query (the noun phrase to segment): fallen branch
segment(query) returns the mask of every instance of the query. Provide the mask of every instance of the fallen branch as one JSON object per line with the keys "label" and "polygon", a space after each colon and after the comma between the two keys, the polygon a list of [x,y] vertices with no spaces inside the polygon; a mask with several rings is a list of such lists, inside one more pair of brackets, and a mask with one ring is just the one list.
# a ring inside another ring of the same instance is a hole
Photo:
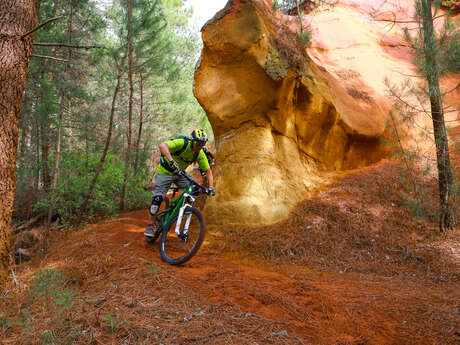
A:
{"label": "fallen branch", "polygon": [[306,345],[305,344],[301,339],[296,336],[293,337],[302,345]]}
{"label": "fallen branch", "polygon": [[19,232],[28,228],[38,222],[44,215],[43,213],[42,213],[38,215],[29,220],[28,222],[16,228],[11,227],[11,233],[14,234],[19,233]]}
{"label": "fallen branch", "polygon": [[18,254],[24,257],[31,258],[34,254],[32,252],[25,248],[19,248],[16,252],[16,254]]}

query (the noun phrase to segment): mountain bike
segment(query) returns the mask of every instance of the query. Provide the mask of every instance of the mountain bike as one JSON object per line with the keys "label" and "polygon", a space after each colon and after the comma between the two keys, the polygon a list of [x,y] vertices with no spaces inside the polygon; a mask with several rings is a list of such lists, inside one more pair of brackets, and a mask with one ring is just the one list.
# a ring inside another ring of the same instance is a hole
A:
{"label": "mountain bike", "polygon": [[159,248],[162,260],[170,264],[177,265],[184,263],[192,258],[196,253],[200,247],[203,241],[205,233],[205,222],[203,217],[199,210],[193,207],[195,200],[195,196],[202,194],[209,194],[209,189],[201,185],[183,171],[177,175],[184,177],[192,183],[176,198],[175,197],[179,189],[176,185],[172,187],[173,194],[170,201],[166,198],[165,205],[165,209],[159,212],[156,216],[154,224],[156,230],[153,237],[146,237],[147,243],[154,243],[160,235]]}

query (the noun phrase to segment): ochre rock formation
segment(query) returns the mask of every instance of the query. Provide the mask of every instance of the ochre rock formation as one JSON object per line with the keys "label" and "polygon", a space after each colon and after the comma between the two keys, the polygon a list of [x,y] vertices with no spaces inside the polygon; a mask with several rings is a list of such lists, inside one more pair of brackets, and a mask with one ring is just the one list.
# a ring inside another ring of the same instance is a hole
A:
{"label": "ochre rock formation", "polygon": [[388,149],[381,141],[387,134],[388,111],[391,107],[387,93],[386,77],[394,83],[402,81],[405,74],[415,73],[411,61],[411,52],[395,28],[389,32],[388,23],[373,20],[377,11],[385,14],[386,7],[396,11],[403,17],[412,16],[410,8],[397,8],[399,1],[359,1],[345,0],[331,8],[304,17],[304,24],[312,33],[312,43],[307,50],[298,37],[297,16],[288,16],[273,10],[271,0],[231,0],[201,29],[204,46],[195,75],[195,96],[206,111],[216,137],[217,157],[216,179],[217,197],[208,199],[205,210],[209,224],[219,225],[232,223],[267,224],[286,217],[295,204],[328,181],[328,172],[358,168],[375,162],[388,155]]}

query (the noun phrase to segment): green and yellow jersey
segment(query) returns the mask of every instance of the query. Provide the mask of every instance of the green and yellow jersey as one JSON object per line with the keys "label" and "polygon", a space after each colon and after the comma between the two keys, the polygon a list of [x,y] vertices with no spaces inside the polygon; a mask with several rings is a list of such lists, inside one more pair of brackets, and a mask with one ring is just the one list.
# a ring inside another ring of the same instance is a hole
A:
{"label": "green and yellow jersey", "polygon": [[[192,141],[188,140],[187,146],[184,151],[179,154],[181,155],[175,155],[175,153],[181,150],[185,143],[185,139],[175,139],[166,141],[173,159],[177,162],[181,170],[184,171],[191,164],[194,157],[196,153],[191,149]],[[209,170],[210,166],[206,155],[202,148],[198,154],[196,161],[201,169],[205,171]],[[159,164],[156,171],[157,174],[174,175],[174,173],[170,172],[164,167],[160,164]],[[167,161],[165,157],[163,158]]]}

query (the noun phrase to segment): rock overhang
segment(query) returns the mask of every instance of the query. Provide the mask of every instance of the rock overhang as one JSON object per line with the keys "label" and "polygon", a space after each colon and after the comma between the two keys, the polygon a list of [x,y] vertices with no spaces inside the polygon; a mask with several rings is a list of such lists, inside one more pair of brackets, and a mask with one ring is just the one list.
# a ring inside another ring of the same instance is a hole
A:
{"label": "rock overhang", "polygon": [[414,70],[407,47],[399,36],[382,32],[380,23],[372,22],[363,10],[355,6],[358,1],[349,1],[329,11],[312,16],[305,16],[304,22],[312,32],[311,47],[305,48],[298,39],[296,18],[273,11],[271,2],[264,0],[232,0],[203,27],[202,34],[204,45],[199,66],[195,73],[195,96],[206,111],[215,134],[218,160],[216,175],[217,197],[207,203],[205,210],[210,224],[246,223],[261,224],[269,223],[285,218],[295,204],[326,183],[325,173],[361,167],[376,162],[391,152],[381,141],[388,136],[387,121],[391,104],[387,99],[385,77],[400,78],[400,72]]}

